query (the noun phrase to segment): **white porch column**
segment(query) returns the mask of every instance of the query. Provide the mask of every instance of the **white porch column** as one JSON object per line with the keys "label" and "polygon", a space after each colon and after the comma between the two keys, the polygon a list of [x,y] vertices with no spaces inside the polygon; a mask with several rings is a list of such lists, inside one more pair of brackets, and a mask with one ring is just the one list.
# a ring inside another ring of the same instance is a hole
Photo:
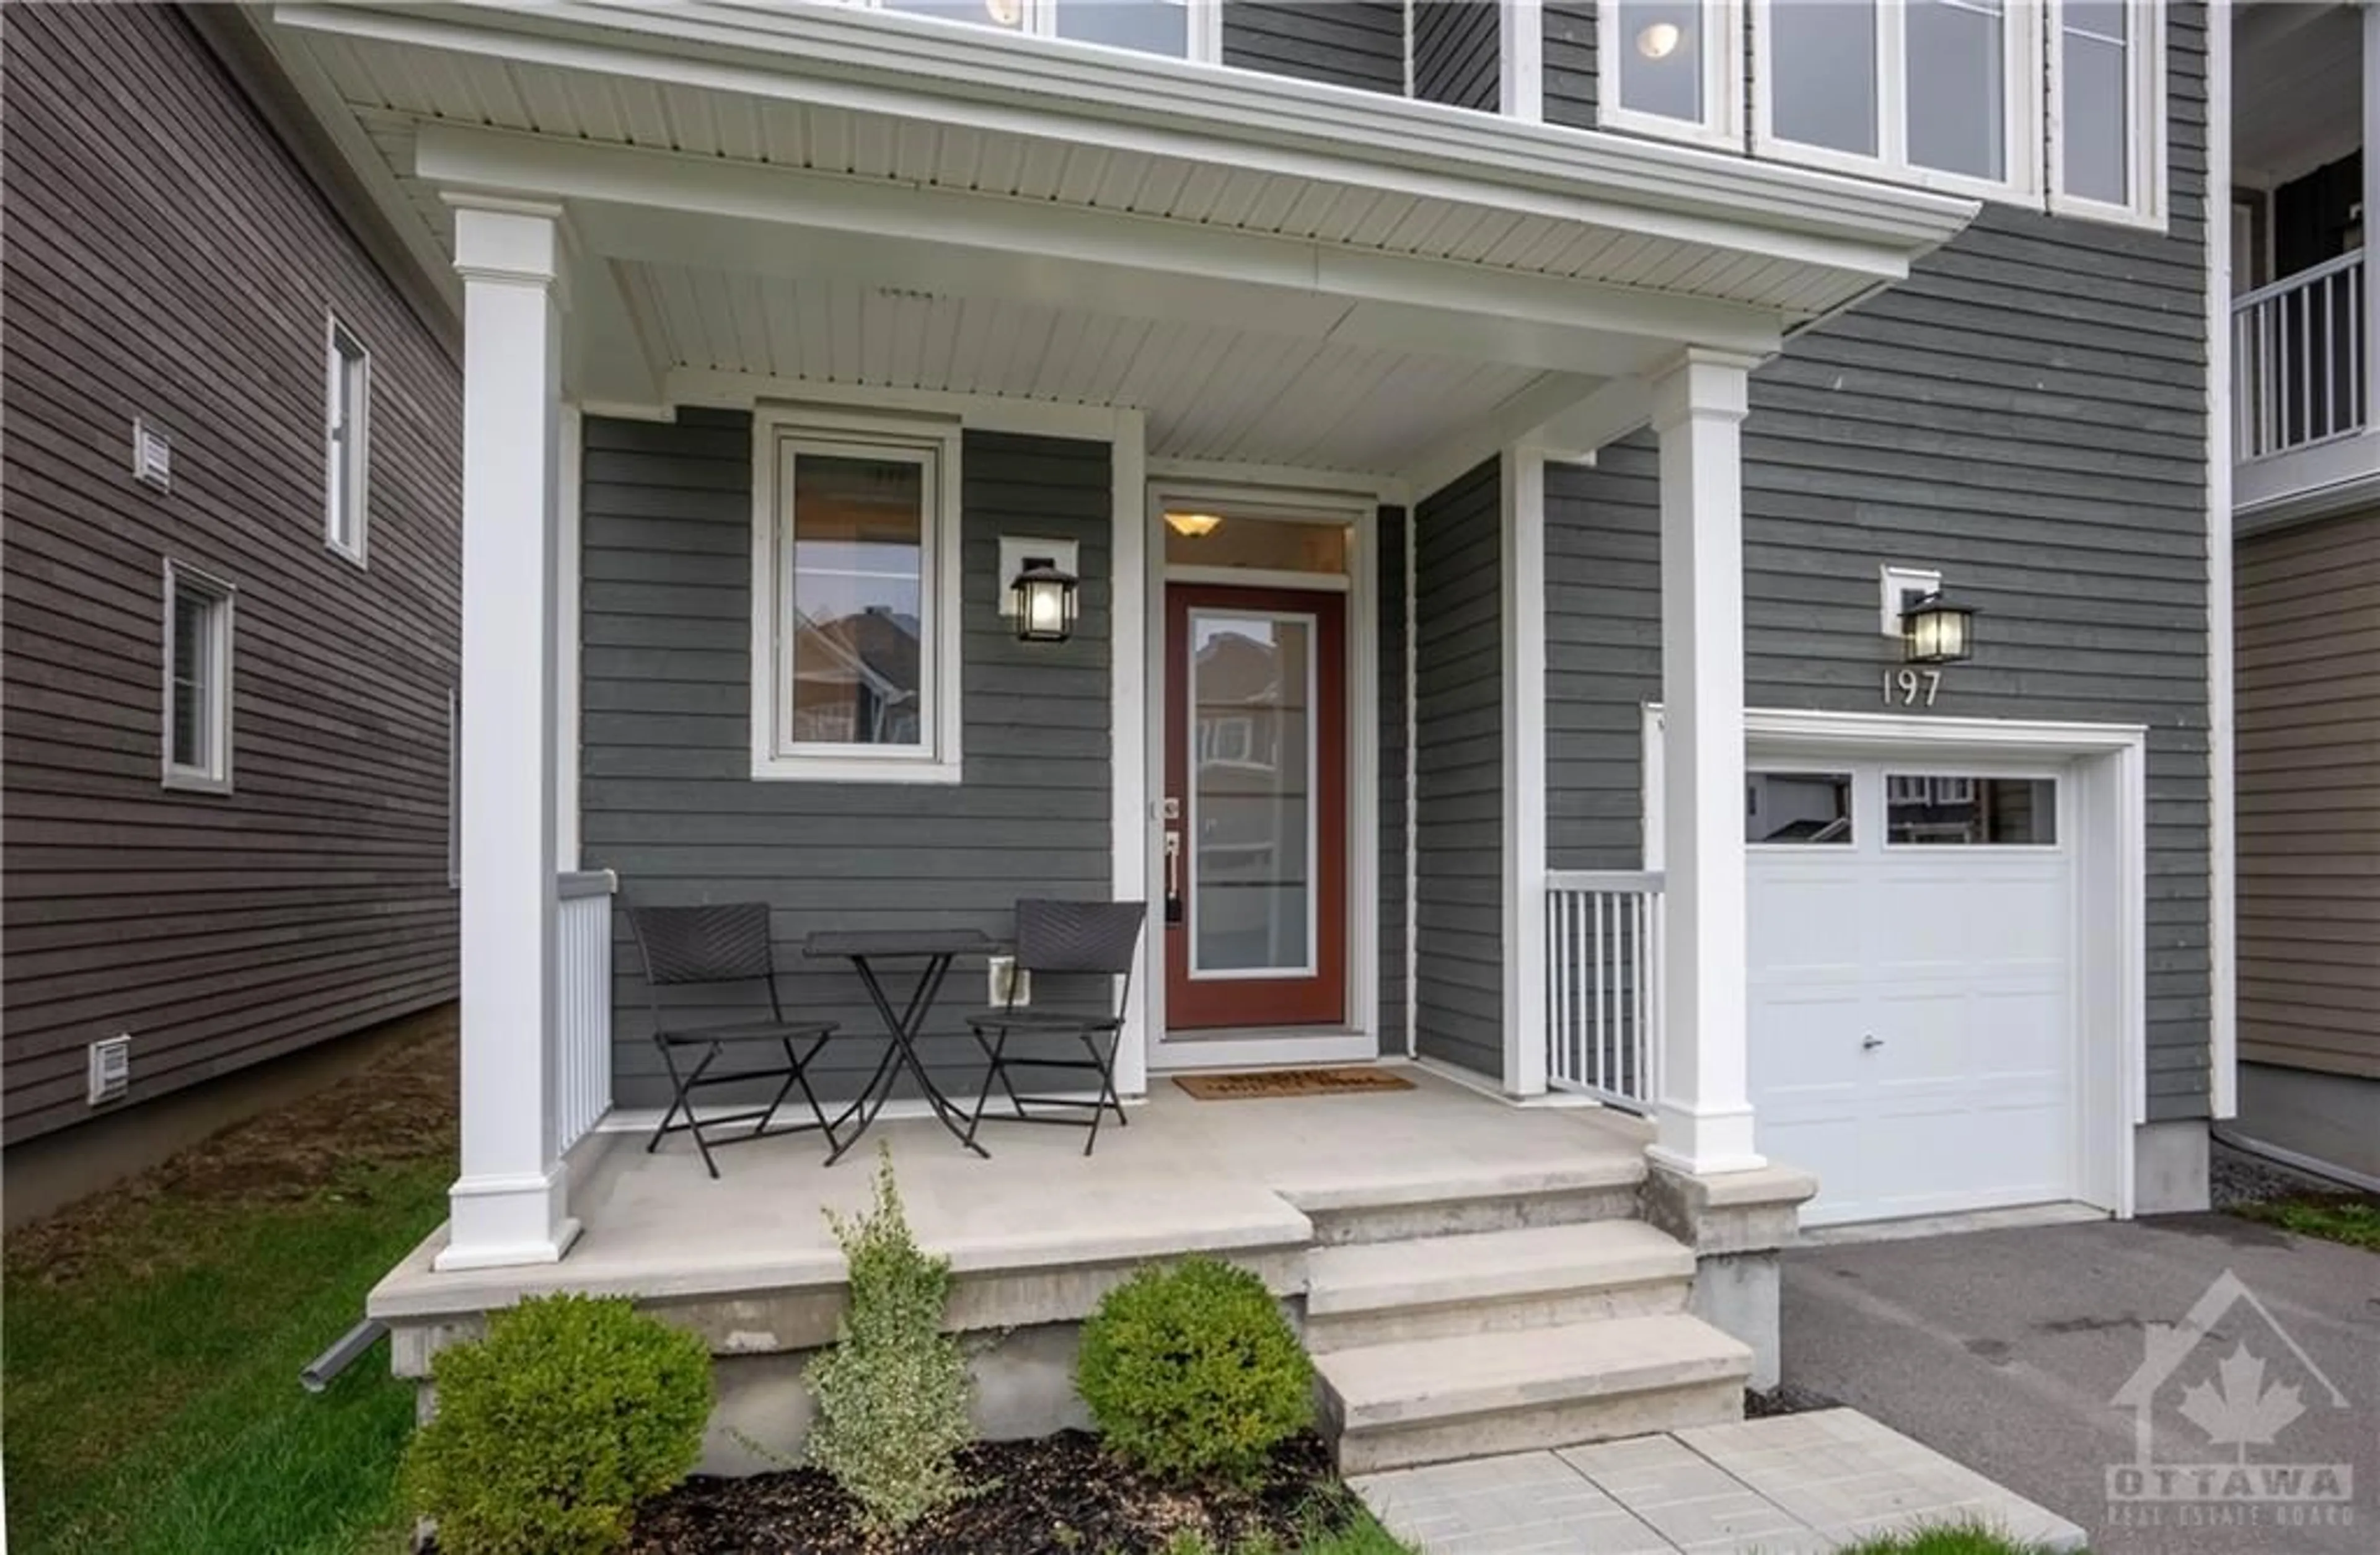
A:
{"label": "white porch column", "polygon": [[461,1174],[452,1189],[449,1245],[436,1260],[442,1270],[557,1261],[577,1233],[555,1146],[556,782],[555,571],[560,410],[559,208],[455,197],[456,265],[465,291],[465,396],[463,513],[461,863]]}
{"label": "white porch column", "polygon": [[1705,1173],[1758,1168],[1747,1083],[1746,893],[1742,820],[1744,778],[1741,424],[1746,411],[1748,358],[1694,350],[1652,383],[1652,421],[1659,441],[1667,939],[1662,999],[1662,1067],[1655,1157],[1683,1171]]}
{"label": "white porch column", "polygon": [[1534,448],[1510,445],[1500,452],[1502,656],[1502,799],[1503,1082],[1507,1094],[1523,1098],[1541,1096],[1548,1090],[1548,996],[1546,965],[1546,871],[1547,868],[1545,456]]}

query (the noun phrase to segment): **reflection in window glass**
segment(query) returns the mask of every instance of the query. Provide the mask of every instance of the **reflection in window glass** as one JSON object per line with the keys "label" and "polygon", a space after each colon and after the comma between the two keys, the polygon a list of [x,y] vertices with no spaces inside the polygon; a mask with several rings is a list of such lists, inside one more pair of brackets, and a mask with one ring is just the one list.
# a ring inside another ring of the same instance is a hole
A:
{"label": "reflection in window glass", "polygon": [[2130,199],[2126,140],[2130,116],[2127,17],[2124,0],[2068,0],[2062,10],[2062,185],[2069,193],[2118,204]]}
{"label": "reflection in window glass", "polygon": [[883,9],[907,14],[926,16],[1012,30],[1021,30],[1026,0],[877,0]]}
{"label": "reflection in window glass", "polygon": [[923,738],[924,589],[927,468],[919,459],[801,453],[794,460],[790,599],[794,601],[790,735],[795,744],[917,747]]}
{"label": "reflection in window glass", "polygon": [[1908,158],[1912,165],[1997,180],[2006,176],[2006,108],[2003,0],[1907,0]]}
{"label": "reflection in window glass", "polygon": [[1182,0],[1058,0],[1055,8],[1055,35],[1062,38],[1179,58],[1189,55],[1188,6]]}
{"label": "reflection in window glass", "polygon": [[1630,110],[1696,124],[1703,118],[1702,5],[1699,0],[1617,0],[1621,56],[1619,66],[1621,104]]}
{"label": "reflection in window glass", "polygon": [[1195,841],[1191,894],[1192,974],[1281,975],[1310,971],[1315,964],[1312,881],[1316,827],[1313,617],[1198,612],[1192,613],[1190,689],[1197,759],[1192,780],[1189,821]]}
{"label": "reflection in window glass", "polygon": [[2053,844],[2056,841],[2057,783],[2050,779],[1891,775],[1887,781],[1887,841],[1896,844]]}
{"label": "reflection in window glass", "polygon": [[1780,138],[1803,144],[1871,156],[1878,153],[1876,5],[1852,0],[1820,3],[1779,1],[1770,11],[1770,56],[1773,132]]}
{"label": "reflection in window glass", "polygon": [[1755,772],[1748,774],[1745,841],[1750,844],[1848,844],[1852,843],[1852,777],[1844,773]]}

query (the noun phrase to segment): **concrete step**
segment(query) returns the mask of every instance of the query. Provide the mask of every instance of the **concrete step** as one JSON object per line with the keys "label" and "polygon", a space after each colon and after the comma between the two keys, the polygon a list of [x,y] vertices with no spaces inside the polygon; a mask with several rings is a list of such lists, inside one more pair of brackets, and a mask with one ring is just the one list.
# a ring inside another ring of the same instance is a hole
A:
{"label": "concrete step", "polygon": [[1638,1186],[1645,1172],[1641,1151],[1520,1175],[1506,1172],[1437,1176],[1401,1183],[1366,1182],[1354,1186],[1291,1188],[1283,1196],[1313,1222],[1315,1244],[1324,1246],[1397,1241],[1634,1217]]}
{"label": "concrete step", "polygon": [[1672,1313],[1366,1346],[1318,1355],[1327,1425],[1342,1475],[1621,1438],[1741,1418],[1742,1392],[1754,1359],[1748,1347],[1690,1315]]}
{"label": "concrete step", "polygon": [[1594,1319],[1683,1311],[1695,1266],[1693,1254],[1671,1237],[1639,1221],[1608,1220],[1392,1242],[1353,1244],[1318,1248],[1307,1259],[1306,1344],[1315,1353],[1482,1332],[1548,1327]]}

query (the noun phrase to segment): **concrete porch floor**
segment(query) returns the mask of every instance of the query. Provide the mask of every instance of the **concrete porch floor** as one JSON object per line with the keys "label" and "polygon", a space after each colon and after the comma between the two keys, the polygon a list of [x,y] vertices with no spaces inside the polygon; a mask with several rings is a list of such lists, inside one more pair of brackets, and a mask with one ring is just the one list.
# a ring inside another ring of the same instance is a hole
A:
{"label": "concrete porch floor", "polygon": [[483,1310],[529,1294],[557,1289],[664,1299],[839,1284],[844,1268],[822,1210],[857,1211],[869,1197],[877,1141],[889,1143],[905,1209],[921,1245],[949,1256],[959,1273],[1099,1264],[1195,1251],[1303,1251],[1315,1237],[1306,1210],[1433,1198],[1467,1187],[1522,1193],[1623,1186],[1642,1178],[1648,1127],[1624,1115],[1592,1108],[1515,1108],[1412,1066],[1401,1066],[1414,1089],[1264,1099],[1197,1100],[1160,1076],[1121,1130],[1111,1118],[1087,1159],[1081,1131],[986,1120],[980,1138],[992,1159],[975,1159],[929,1118],[885,1120],[840,1164],[828,1168],[816,1133],[732,1146],[717,1152],[722,1177],[712,1182],[683,1134],[648,1156],[642,1134],[598,1133],[574,1151],[571,1204],[584,1232],[560,1264],[439,1273],[431,1267],[445,1235],[436,1233],[375,1288],[368,1309],[379,1318],[429,1318]]}

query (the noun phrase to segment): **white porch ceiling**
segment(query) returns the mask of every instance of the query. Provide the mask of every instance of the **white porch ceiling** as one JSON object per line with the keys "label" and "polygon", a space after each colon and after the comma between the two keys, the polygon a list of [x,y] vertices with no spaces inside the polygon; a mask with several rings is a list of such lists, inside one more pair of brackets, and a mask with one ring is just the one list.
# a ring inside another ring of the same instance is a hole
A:
{"label": "white porch ceiling", "polygon": [[[798,280],[625,261],[613,267],[632,311],[669,366],[873,388],[929,390],[1144,410],[1151,456],[1375,473],[1397,472],[1420,450],[1494,416],[1501,407],[1543,395],[1557,376],[1519,368],[1199,322],[1123,317],[1003,298],[947,296],[846,281]],[[1582,396],[1595,381],[1576,379],[1570,392]]]}
{"label": "white porch ceiling", "polygon": [[2300,4],[2246,6],[2236,14],[2233,78],[2234,164],[2239,176],[2249,181],[2287,180],[2352,151],[2362,140],[2362,22],[2360,6]]}

